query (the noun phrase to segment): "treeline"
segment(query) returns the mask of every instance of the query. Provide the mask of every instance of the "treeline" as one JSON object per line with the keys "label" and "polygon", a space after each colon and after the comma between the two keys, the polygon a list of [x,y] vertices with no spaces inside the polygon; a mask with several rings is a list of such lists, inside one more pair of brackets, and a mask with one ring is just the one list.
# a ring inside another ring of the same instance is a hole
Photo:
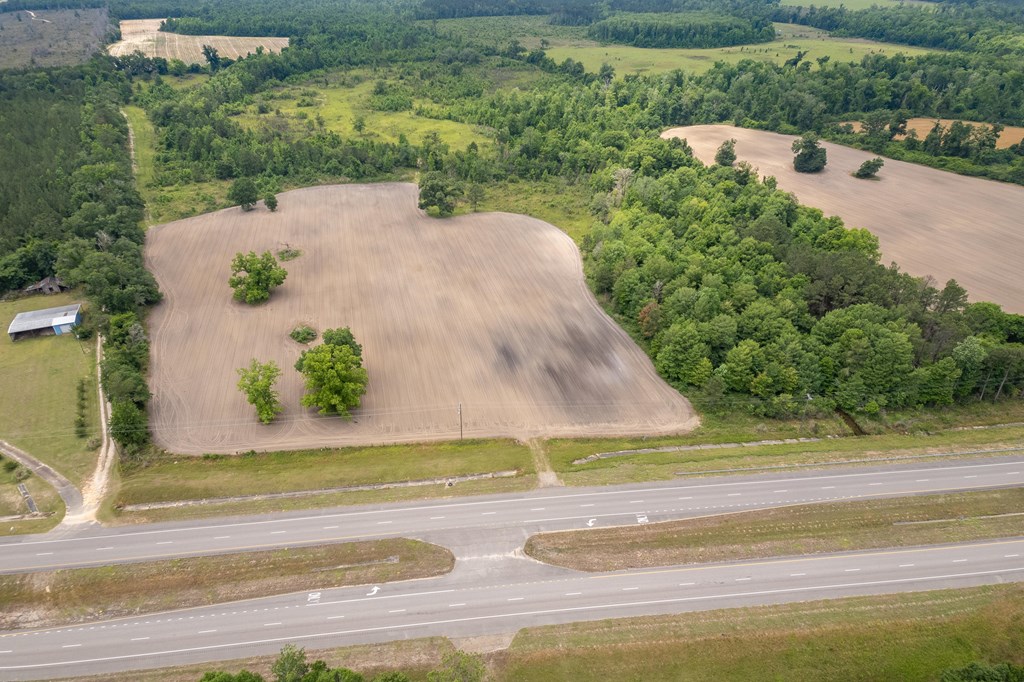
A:
{"label": "treeline", "polygon": [[780,6],[773,11],[772,18],[776,21],[808,25],[831,32],[839,36],[851,36],[945,50],[959,50],[1004,55],[1024,55],[1024,32],[1020,23],[1000,13],[967,6],[941,8],[904,6],[875,7],[854,12],[843,7],[808,7]]}
{"label": "treeline", "polygon": [[[96,328],[107,336],[105,358],[101,365],[104,390],[115,405],[110,428],[128,453],[148,440],[144,407],[149,398],[145,375],[149,349],[138,316],[161,297],[154,279],[143,265],[142,247],[144,236],[140,226],[144,207],[135,186],[128,145],[128,127],[118,107],[130,97],[130,83],[111,58],[99,57],[80,67],[0,75],[0,114],[5,152],[0,161],[0,291],[16,290],[44,276],[57,275],[68,285],[81,288],[91,302],[85,334]],[[126,431],[115,428],[128,417],[132,426]]]}
{"label": "treeline", "polygon": [[776,34],[771,22],[766,19],[752,19],[706,13],[685,13],[681,14],[618,14],[589,26],[588,36],[595,40],[619,43],[648,48],[710,48],[772,41]]}

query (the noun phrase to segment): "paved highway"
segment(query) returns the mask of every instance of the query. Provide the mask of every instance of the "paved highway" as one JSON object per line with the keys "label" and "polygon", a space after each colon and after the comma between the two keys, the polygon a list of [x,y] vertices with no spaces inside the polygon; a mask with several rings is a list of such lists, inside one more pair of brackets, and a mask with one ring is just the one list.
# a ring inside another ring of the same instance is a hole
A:
{"label": "paved highway", "polygon": [[525,537],[536,532],[643,523],[787,505],[1024,485],[1024,457],[1018,456],[961,461],[939,461],[891,466],[763,475],[718,477],[596,488],[550,488],[508,495],[450,499],[442,501],[341,508],[313,513],[278,514],[236,519],[110,528],[86,527],[77,535],[17,536],[0,540],[0,573],[13,573],[124,562],[398,536],[443,541],[459,558],[489,552],[508,543],[517,548]]}
{"label": "paved highway", "polygon": [[276,651],[288,641],[312,648],[433,635],[462,636],[514,631],[529,625],[857,595],[975,585],[1024,579],[1024,538],[921,548],[848,553],[589,575],[539,564],[521,555],[522,539],[537,531],[642,523],[791,504],[1024,485],[1024,459],[1020,456],[826,471],[698,479],[594,489],[546,489],[521,494],[341,509],[314,514],[286,514],[233,520],[87,530],[80,536],[7,538],[0,545],[0,572],[13,572],[388,536],[418,537],[451,547],[458,558],[455,571],[439,578],[378,586],[324,590],[55,629],[0,633],[0,679],[39,679],[232,658]]}

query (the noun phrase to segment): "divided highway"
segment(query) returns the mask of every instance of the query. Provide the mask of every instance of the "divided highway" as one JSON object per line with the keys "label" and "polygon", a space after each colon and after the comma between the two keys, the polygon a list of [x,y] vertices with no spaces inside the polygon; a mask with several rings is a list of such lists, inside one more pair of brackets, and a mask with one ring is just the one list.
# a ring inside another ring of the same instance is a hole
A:
{"label": "divided highway", "polygon": [[448,576],[421,581],[303,593],[71,627],[0,634],[0,679],[34,679],[231,658],[276,651],[288,641],[311,648],[434,635],[460,636],[513,631],[536,624],[980,584],[1024,580],[1024,538],[930,547],[848,553],[589,575],[543,565],[523,557],[518,550],[526,536],[541,531],[643,523],[786,505],[1024,485],[1024,456],[894,466],[692,480],[590,489],[545,489],[522,494],[340,509],[313,514],[282,514],[240,519],[87,530],[81,536],[8,538],[0,542],[0,571],[8,573],[389,536],[420,538],[450,547],[459,561]]}

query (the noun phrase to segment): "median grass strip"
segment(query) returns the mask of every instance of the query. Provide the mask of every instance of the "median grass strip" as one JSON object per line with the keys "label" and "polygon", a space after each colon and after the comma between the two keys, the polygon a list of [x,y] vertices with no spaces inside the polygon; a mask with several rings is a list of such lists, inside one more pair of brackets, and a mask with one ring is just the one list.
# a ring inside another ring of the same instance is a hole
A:
{"label": "median grass strip", "polygon": [[0,630],[50,626],[112,618],[309,590],[437,576],[451,571],[455,557],[446,549],[419,541],[399,539],[349,543],[119,565],[0,576]]}
{"label": "median grass strip", "polygon": [[712,516],[697,519],[596,530],[549,533],[530,537],[525,552],[537,560],[578,570],[595,571],[740,560],[769,557],[967,541],[1024,534],[1024,487],[1002,490],[806,505]]}

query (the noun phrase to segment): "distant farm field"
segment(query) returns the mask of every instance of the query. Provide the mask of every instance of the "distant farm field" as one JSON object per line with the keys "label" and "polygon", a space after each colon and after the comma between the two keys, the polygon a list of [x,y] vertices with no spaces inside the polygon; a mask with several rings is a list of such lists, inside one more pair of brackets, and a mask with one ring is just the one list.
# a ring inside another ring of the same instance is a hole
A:
{"label": "distant farm field", "polygon": [[0,69],[61,66],[84,62],[94,53],[99,51],[111,28],[106,7],[94,9],[88,8],[60,10],[13,11],[0,13]]}
{"label": "distant farm field", "polygon": [[693,73],[704,73],[718,62],[736,63],[745,59],[782,63],[796,55],[798,51],[805,51],[807,60],[816,68],[815,60],[824,56],[834,61],[859,62],[865,55],[876,54],[892,55],[898,52],[910,55],[927,53],[926,49],[854,38],[838,38],[818,29],[800,25],[775,23],[777,39],[768,43],[722,48],[698,49],[642,48],[616,44],[604,44],[588,39],[585,27],[565,27],[548,24],[547,17],[518,16],[514,17],[482,17],[439,21],[437,30],[503,47],[514,37],[529,49],[543,48],[548,56],[559,63],[569,58],[582,62],[588,71],[596,73],[604,63],[613,66],[620,77],[630,73],[653,74],[680,69]]}
{"label": "distant farm field", "polygon": [[187,64],[196,63],[205,64],[202,47],[208,45],[216,49],[221,57],[234,59],[255,52],[257,47],[263,46],[266,51],[278,52],[288,46],[289,39],[277,37],[197,36],[163,32],[158,30],[163,19],[122,20],[120,24],[122,37],[120,41],[109,46],[108,51],[112,56],[122,56],[138,50],[150,57],[161,57],[167,59],[179,59]]}
{"label": "distant farm field", "polygon": [[[936,120],[939,120],[944,127],[948,128],[955,119],[940,119],[919,117],[908,119],[906,129],[915,131],[919,139],[924,139],[933,128]],[[1024,127],[1014,126],[1004,126],[996,142],[996,148],[1005,149],[1024,141]],[[862,124],[858,121],[852,121],[851,123],[856,133],[862,131]],[[974,126],[982,126],[988,129],[992,124],[967,121],[963,121]],[[898,140],[906,136],[897,136]]]}
{"label": "distant farm field", "polygon": [[[416,208],[416,187],[408,183],[308,188],[281,194],[278,212],[227,210],[152,228],[147,245],[147,260],[167,299],[152,312],[151,424],[157,444],[176,453],[193,454],[452,439],[460,436],[459,404],[465,437],[681,433],[698,423],[688,402],[659,378],[645,354],[603,313],[585,285],[579,254],[570,237],[545,222],[514,214],[475,214],[444,220],[431,219]],[[291,367],[303,348],[287,336],[299,323],[322,329],[349,325],[362,345],[370,382],[361,407],[350,421],[320,416],[298,405],[303,389],[300,375]],[[286,264],[288,278],[267,304],[252,308],[232,301],[227,281],[231,257],[238,251],[278,250],[287,245],[304,253]],[[283,371],[278,387],[285,410],[274,424],[262,427],[236,386],[236,370],[254,358],[276,361]]]}
{"label": "distant farm field", "polygon": [[874,154],[824,142],[828,155],[828,166],[819,174],[802,174],[794,171],[790,147],[795,137],[728,126],[705,125],[670,129],[661,136],[685,138],[701,160],[711,164],[717,147],[726,139],[735,138],[737,159],[751,163],[764,176],[775,176],[781,189],[794,193],[802,203],[819,208],[828,215],[839,215],[848,227],[865,227],[878,236],[884,262],[896,261],[907,272],[920,276],[933,276],[940,286],[951,277],[967,288],[972,301],[994,301],[1013,313],[1024,313],[1024,269],[1020,268],[1024,245],[1024,233],[1020,228],[1021,209],[1024,205],[1024,187],[964,176],[887,158],[877,181],[858,180],[850,174]]}

